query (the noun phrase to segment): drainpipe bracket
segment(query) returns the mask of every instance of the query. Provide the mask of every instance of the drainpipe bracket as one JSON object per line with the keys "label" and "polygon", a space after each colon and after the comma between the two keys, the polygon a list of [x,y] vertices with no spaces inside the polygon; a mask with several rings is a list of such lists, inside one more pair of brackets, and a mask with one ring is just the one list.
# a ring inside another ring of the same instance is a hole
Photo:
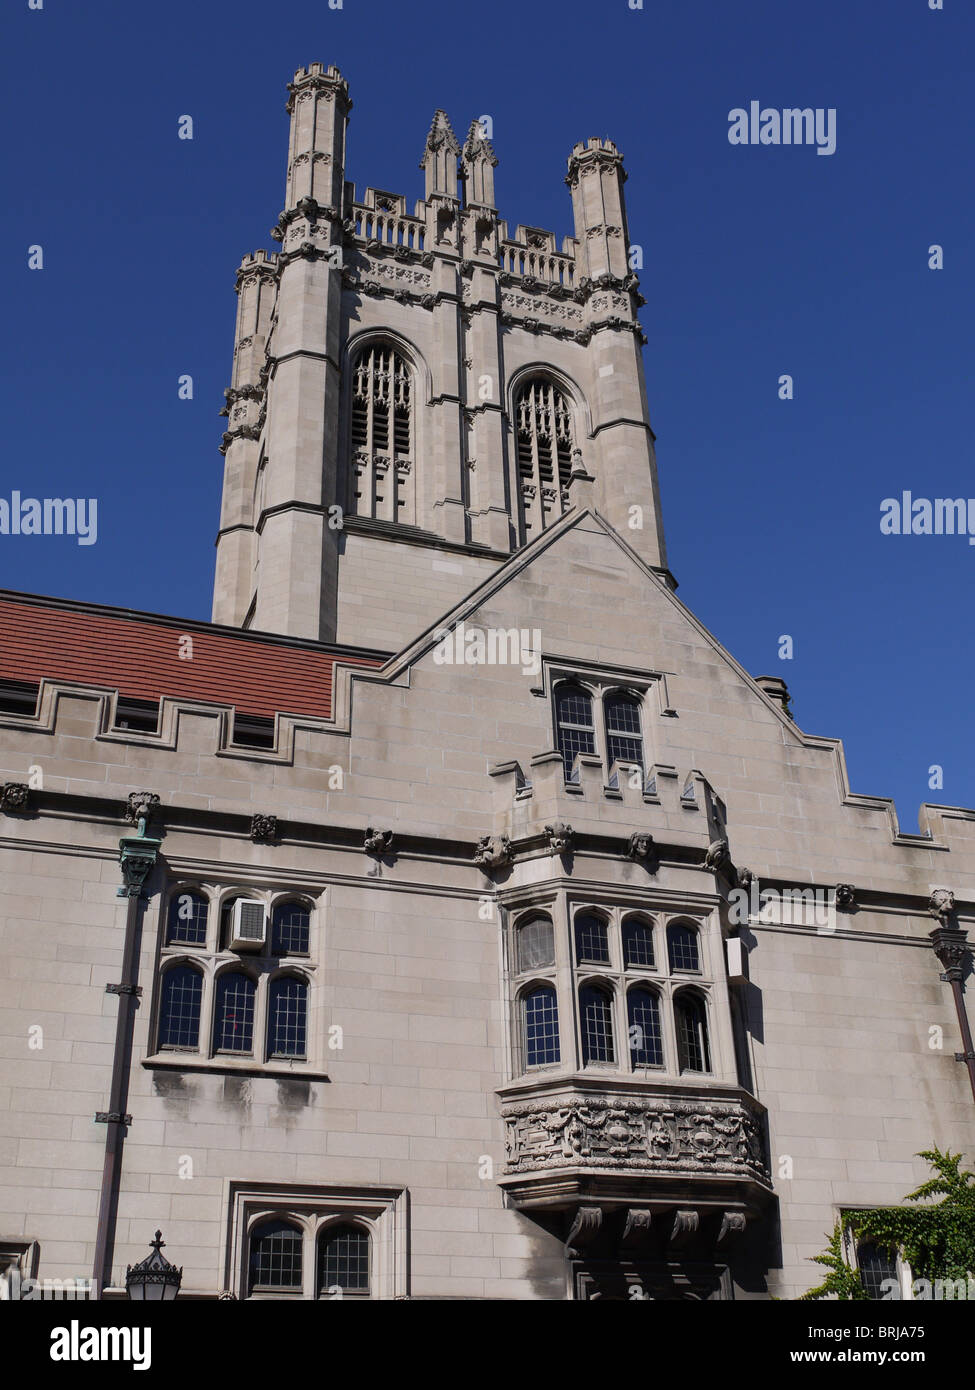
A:
{"label": "drainpipe bracket", "polygon": [[94,1118],[96,1123],[105,1123],[131,1125],[132,1121],[132,1115],[115,1112],[96,1112]]}
{"label": "drainpipe bracket", "polygon": [[128,984],[123,983],[117,984],[110,983],[105,986],[105,992],[110,994],[123,995],[130,995],[138,997],[142,995],[142,987],[138,985]]}

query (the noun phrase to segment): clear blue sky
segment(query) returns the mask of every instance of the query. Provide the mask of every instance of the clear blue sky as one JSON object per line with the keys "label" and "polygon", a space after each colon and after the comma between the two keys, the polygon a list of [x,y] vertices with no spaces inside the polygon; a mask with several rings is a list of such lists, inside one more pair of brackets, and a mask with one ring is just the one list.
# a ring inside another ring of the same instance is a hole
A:
{"label": "clear blue sky", "polygon": [[[681,596],[749,671],[786,677],[801,728],[844,739],[854,791],[895,796],[904,829],[914,829],[921,800],[975,806],[975,759],[971,725],[973,548],[960,538],[881,536],[880,501],[887,496],[975,497],[972,462],[974,10],[969,0],[947,0],[940,14],[921,0],[648,0],[635,12],[625,0],[465,4],[450,0],[346,0],[340,11],[319,0],[177,0],[143,3],[5,0],[0,41],[5,168],[2,233],[4,430],[1,494],[98,496],[99,543],[86,549],[65,538],[0,538],[0,586],[208,618],[221,477],[222,390],[229,382],[234,310],[233,273],[241,254],[263,245],[282,205],[287,134],[284,87],[296,67],[317,59],[338,64],[353,88],[349,178],[416,197],[423,193],[417,165],[434,107],[444,106],[459,133],[475,115],[493,116],[500,211],[508,220],[572,231],[564,162],[574,140],[610,135],[627,156],[630,239],[643,247],[647,375],[670,553]],[[733,147],[727,140],[729,110],[757,99],[764,107],[836,107],[838,151],[826,158],[809,148]],[[44,271],[27,271],[27,245],[44,245]],[[945,246],[945,270],[927,269],[929,244]],[[195,400],[177,400],[179,374],[193,374]],[[796,400],[778,400],[777,379],[793,374]],[[192,114],[196,139],[177,140],[177,119]],[[944,791],[928,791],[929,765],[944,766]],[[794,637],[795,659],[778,660],[779,635]]]}

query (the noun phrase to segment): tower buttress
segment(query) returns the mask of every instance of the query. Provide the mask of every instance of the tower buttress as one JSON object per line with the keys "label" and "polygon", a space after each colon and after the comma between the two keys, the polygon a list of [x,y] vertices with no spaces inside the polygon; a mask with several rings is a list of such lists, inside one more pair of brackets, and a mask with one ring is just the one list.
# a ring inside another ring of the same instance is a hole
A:
{"label": "tower buttress", "polygon": [[261,249],[244,258],[237,272],[236,287],[238,298],[232,380],[222,413],[229,418],[221,447],[225,460],[220,527],[217,539],[216,571],[212,617],[214,622],[237,626],[243,623],[253,596],[256,537],[254,529],[254,496],[260,450],[260,436],[266,408],[265,376],[266,348],[277,290],[277,256]]}
{"label": "tower buttress", "polygon": [[329,526],[329,507],[341,503],[338,475],[342,231],[346,128],[351,107],[347,84],[336,67],[314,64],[298,70],[289,88],[290,137],[286,205],[272,234],[281,244],[276,312],[268,344],[268,393],[265,461],[258,480],[254,522],[258,537],[258,585],[252,627],[327,641],[335,638],[339,529]]}
{"label": "tower buttress", "polygon": [[637,292],[638,281],[629,264],[629,241],[623,186],[626,178],[622,156],[612,141],[593,138],[575,145],[569,158],[566,182],[571,189],[577,244],[577,290],[586,304],[586,330],[589,336],[589,400],[599,462],[596,472],[596,507],[644,560],[656,569],[667,572],[653,433],[650,425],[641,352],[642,333],[635,309],[644,302]]}

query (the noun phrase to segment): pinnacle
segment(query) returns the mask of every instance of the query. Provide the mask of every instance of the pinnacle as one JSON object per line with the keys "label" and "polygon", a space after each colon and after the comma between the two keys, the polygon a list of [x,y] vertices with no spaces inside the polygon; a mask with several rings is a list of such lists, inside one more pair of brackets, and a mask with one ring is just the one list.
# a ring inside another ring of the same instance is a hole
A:
{"label": "pinnacle", "polygon": [[425,152],[439,150],[443,145],[453,154],[460,155],[460,146],[453,131],[449,118],[444,110],[438,108],[435,112],[427,138]]}
{"label": "pinnacle", "polygon": [[479,158],[487,158],[495,168],[498,163],[491,142],[483,133],[481,122],[476,117],[471,123],[463,150],[463,157],[466,162],[470,163]]}

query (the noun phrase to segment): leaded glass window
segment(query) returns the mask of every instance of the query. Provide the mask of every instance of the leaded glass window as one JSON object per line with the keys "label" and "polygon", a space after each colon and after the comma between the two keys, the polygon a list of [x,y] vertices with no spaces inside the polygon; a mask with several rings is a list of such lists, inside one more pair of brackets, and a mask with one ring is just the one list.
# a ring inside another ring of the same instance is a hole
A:
{"label": "leaded glass window", "polygon": [[206,946],[208,914],[208,902],[205,896],[187,889],[177,892],[170,901],[167,934],[167,945]]}
{"label": "leaded glass window", "polygon": [[268,1010],[268,1057],[302,1058],[306,1056],[307,1009],[307,986],[304,981],[291,977],[281,977],[271,981],[269,989]]}
{"label": "leaded glass window", "polygon": [[609,964],[610,960],[607,922],[593,914],[581,913],[575,917],[576,964]]}
{"label": "leaded glass window", "polygon": [[708,1040],[705,1003],[699,996],[686,989],[675,995],[673,1006],[678,1055],[678,1067],[680,1072],[708,1072],[711,1068]]}
{"label": "leaded glass window", "polygon": [[253,1049],[253,1033],[255,1009],[255,983],[250,977],[240,972],[230,972],[222,975],[217,979],[214,1018],[214,1051],[250,1054]]}
{"label": "leaded glass window", "polygon": [[678,923],[671,923],[667,929],[668,956],[671,971],[699,971],[700,967],[699,949],[697,932],[691,927]]}
{"label": "leaded glass window", "polygon": [[627,1001],[630,1057],[633,1068],[647,1066],[659,1067],[663,1065],[663,1045],[659,1001],[656,993],[648,989],[634,988],[628,992]]}
{"label": "leaded glass window", "polygon": [[[893,1250],[882,1247],[870,1241],[858,1241],[856,1248],[856,1259],[863,1285],[869,1300],[886,1301],[892,1297],[900,1299],[900,1287],[897,1272],[896,1254]],[[885,1281],[894,1281],[895,1290],[892,1296],[890,1284]]]}
{"label": "leaded glass window", "polygon": [[612,999],[608,992],[595,986],[584,986],[580,991],[580,1015],[581,1021],[583,1064],[598,1063],[611,1063],[615,1061],[612,1016]]}
{"label": "leaded glass window", "polygon": [[203,977],[200,971],[186,965],[176,965],[166,969],[162,979],[160,1007],[159,1048],[197,1049],[199,1043],[201,1010],[203,991]]}
{"label": "leaded glass window", "polygon": [[595,732],[593,718],[592,698],[582,687],[564,684],[557,687],[555,693],[556,728],[558,748],[563,758],[566,780],[573,780],[573,764],[577,754],[595,754]]}
{"label": "leaded glass window", "polygon": [[522,997],[523,1041],[526,1068],[558,1063],[560,1059],[558,1008],[556,990],[550,986],[539,986],[529,991]]}
{"label": "leaded glass window", "polygon": [[[617,762],[636,764],[640,769],[642,782],[645,767],[639,701],[624,694],[615,693],[608,696],[604,703],[607,739],[607,756],[610,769]],[[610,777],[610,786],[617,788],[619,783],[618,772]]]}
{"label": "leaded glass window", "polygon": [[648,969],[655,969],[653,924],[645,919],[630,917],[623,922],[622,932],[625,967]]}
{"label": "leaded glass window", "polygon": [[554,966],[554,935],[552,921],[546,917],[539,916],[519,924],[517,928],[517,970],[522,972]]}
{"label": "leaded glass window", "polygon": [[356,1226],[344,1225],[327,1227],[319,1238],[318,1279],[319,1295],[325,1297],[338,1290],[344,1293],[367,1293],[369,1289],[369,1262],[370,1244],[368,1232]]}
{"label": "leaded glass window", "polygon": [[277,906],[274,910],[272,928],[272,955],[279,956],[290,954],[307,954],[309,950],[310,910],[304,905],[298,902],[286,902]]}
{"label": "leaded glass window", "polygon": [[249,1261],[249,1291],[283,1291],[302,1292],[302,1232],[284,1221],[268,1221],[256,1227],[251,1234]]}

